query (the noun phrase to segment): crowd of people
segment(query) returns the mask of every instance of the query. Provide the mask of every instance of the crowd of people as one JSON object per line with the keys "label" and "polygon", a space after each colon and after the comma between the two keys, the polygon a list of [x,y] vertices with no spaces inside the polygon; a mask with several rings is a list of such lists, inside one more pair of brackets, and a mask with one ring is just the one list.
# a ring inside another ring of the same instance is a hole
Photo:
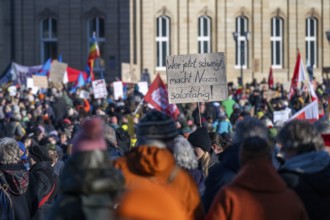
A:
{"label": "crowd of people", "polygon": [[[330,220],[330,211],[327,207],[330,203],[330,127],[328,99],[329,92],[324,84],[317,84],[314,79],[321,115],[317,122],[299,120],[273,122],[273,112],[289,109],[293,115],[311,101],[308,90],[297,89],[293,97],[288,100],[288,94],[279,83],[271,88],[255,81],[242,87],[228,83],[228,100],[216,102],[179,104],[180,114],[176,120],[144,103],[141,107],[143,97],[137,86],[130,86],[124,99],[114,100],[112,84],[107,86],[109,96],[102,99],[94,99],[92,87],[89,83],[72,94],[67,86],[60,88],[51,87],[35,94],[30,88],[19,88],[14,96],[7,91],[8,84],[0,89],[0,219],[26,220],[103,219],[137,220],[144,219],[245,219],[249,220],[290,219]],[[86,90],[90,96],[81,98],[80,90]],[[273,98],[265,95],[268,90],[273,91]]]}

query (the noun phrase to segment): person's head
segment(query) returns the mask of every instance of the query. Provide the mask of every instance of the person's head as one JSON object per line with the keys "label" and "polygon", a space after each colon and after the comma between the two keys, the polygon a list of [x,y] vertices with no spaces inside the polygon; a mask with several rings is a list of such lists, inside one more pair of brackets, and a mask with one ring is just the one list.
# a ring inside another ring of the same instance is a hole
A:
{"label": "person's head", "polygon": [[57,150],[50,150],[49,148],[48,153],[48,155],[50,159],[52,167],[53,166],[56,164],[56,163],[58,159],[58,155],[56,151]]}
{"label": "person's head", "polygon": [[222,143],[223,141],[221,136],[216,132],[209,132],[209,136],[211,141],[211,146],[212,148],[214,153],[217,154],[221,154],[219,153],[223,152],[224,148],[223,149]]}
{"label": "person's head", "polygon": [[5,137],[5,138],[0,139],[0,164],[5,164],[3,165],[10,164],[16,164],[20,162],[21,161],[21,157],[24,153],[25,152],[21,152],[18,142],[14,139]]}
{"label": "person's head", "polygon": [[315,151],[319,151],[324,149],[324,143],[322,138],[320,134],[312,124],[307,121],[299,120],[293,120],[286,124],[280,131],[277,138],[286,159],[302,154]]}
{"label": "person's head", "polygon": [[233,144],[241,144],[246,138],[251,137],[259,137],[268,140],[268,130],[266,126],[259,120],[255,118],[251,117],[247,117],[237,123],[235,133],[233,139]]}
{"label": "person's head", "polygon": [[104,126],[104,137],[106,141],[108,146],[110,145],[114,147],[117,147],[116,130],[115,132],[114,128],[106,124]]}
{"label": "person's head", "polygon": [[36,145],[33,145],[28,149],[29,153],[29,157],[31,165],[33,165],[39,162],[44,161],[50,161],[49,155],[48,152],[48,148],[46,147],[35,144]]}
{"label": "person's head", "polygon": [[175,121],[169,116],[163,113],[156,110],[152,110],[145,114],[144,116],[140,121],[137,126],[137,137],[139,145],[154,145],[160,148],[171,147],[171,143],[178,134],[178,130],[177,130]]}
{"label": "person's head", "polygon": [[247,163],[251,161],[258,160],[267,160],[270,164],[272,160],[272,147],[268,141],[262,138],[258,137],[254,136],[256,137],[250,137],[246,138],[240,146],[239,156],[241,165],[245,165]]}

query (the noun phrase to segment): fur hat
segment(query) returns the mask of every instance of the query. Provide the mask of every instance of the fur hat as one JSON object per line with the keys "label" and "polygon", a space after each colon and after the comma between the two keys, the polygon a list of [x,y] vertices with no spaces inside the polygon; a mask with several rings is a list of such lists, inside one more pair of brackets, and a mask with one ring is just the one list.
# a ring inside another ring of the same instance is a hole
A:
{"label": "fur hat", "polygon": [[29,155],[34,159],[34,161],[38,162],[43,161],[50,161],[49,155],[48,152],[48,148],[43,146],[38,145],[34,145],[30,147],[28,151],[29,151]]}
{"label": "fur hat", "polygon": [[188,140],[194,148],[195,147],[200,147],[203,151],[210,152],[211,150],[211,141],[206,128],[204,127],[199,127],[193,132],[189,135]]}
{"label": "fur hat", "polygon": [[0,140],[0,164],[17,164],[21,160],[20,155],[20,148],[17,141],[15,139],[6,137],[1,139]]}
{"label": "fur hat", "polygon": [[176,127],[176,124],[172,118],[165,114],[156,110],[151,110],[142,118],[138,125],[137,130],[137,135],[139,140],[144,139],[166,140],[170,140],[175,138],[178,134],[178,131]]}
{"label": "fur hat", "polygon": [[97,117],[93,117],[85,120],[81,124],[80,130],[79,130],[77,135],[74,137],[73,142],[73,146],[72,153],[74,154],[79,152],[83,152],[97,150],[106,150],[107,146],[104,137],[104,127],[102,119],[101,119]]}
{"label": "fur hat", "polygon": [[116,132],[113,127],[112,127],[108,125],[104,125],[104,137],[106,141],[111,143],[112,145],[117,146]]}

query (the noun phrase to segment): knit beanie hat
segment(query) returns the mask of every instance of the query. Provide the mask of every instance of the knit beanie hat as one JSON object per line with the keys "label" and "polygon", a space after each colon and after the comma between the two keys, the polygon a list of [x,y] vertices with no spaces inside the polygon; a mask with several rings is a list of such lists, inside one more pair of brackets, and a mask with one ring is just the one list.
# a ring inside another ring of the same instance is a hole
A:
{"label": "knit beanie hat", "polygon": [[29,148],[29,154],[34,160],[34,161],[38,162],[43,161],[50,161],[49,155],[48,153],[48,149],[46,147],[38,145],[34,145]]}
{"label": "knit beanie hat", "polygon": [[188,140],[194,148],[195,147],[200,147],[202,150],[206,152],[210,152],[211,150],[211,141],[206,128],[204,127],[199,127],[193,132],[189,135]]}
{"label": "knit beanie hat", "polygon": [[94,118],[85,119],[87,120],[83,121],[77,135],[75,136],[73,140],[73,144],[72,153],[74,154],[80,152],[84,152],[96,150],[106,150],[107,146],[104,137],[104,128],[102,119],[97,117],[92,117]]}
{"label": "knit beanie hat", "polygon": [[178,131],[176,127],[176,124],[172,118],[165,114],[156,110],[151,110],[142,118],[137,127],[137,135],[139,140],[144,139],[168,140],[174,139],[178,134]]}
{"label": "knit beanie hat", "polygon": [[8,138],[7,137],[0,139],[0,164],[16,164],[21,160],[20,155],[20,148],[16,140],[12,138]]}

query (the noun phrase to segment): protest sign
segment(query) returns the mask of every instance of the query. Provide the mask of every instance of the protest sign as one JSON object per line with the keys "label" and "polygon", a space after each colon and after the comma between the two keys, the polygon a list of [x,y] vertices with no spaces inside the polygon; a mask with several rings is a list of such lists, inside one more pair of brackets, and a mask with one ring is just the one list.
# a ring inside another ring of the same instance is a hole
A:
{"label": "protest sign", "polygon": [[120,81],[115,81],[117,82],[113,82],[114,94],[114,99],[117,100],[120,98],[123,98],[124,95],[123,90],[123,83]]}
{"label": "protest sign", "polygon": [[52,60],[51,66],[49,78],[53,85],[59,89],[62,89],[63,87],[62,83],[63,81],[63,77],[66,71],[68,65],[65,63],[61,63],[56,60],[54,60],[53,62]]}
{"label": "protest sign", "polygon": [[273,122],[276,123],[278,121],[286,122],[290,117],[291,111],[291,109],[289,108],[284,109],[286,110],[278,111],[274,111],[273,114]]}
{"label": "protest sign", "polygon": [[146,94],[148,91],[148,83],[146,82],[138,82],[139,92],[140,92],[144,95],[146,95]]}
{"label": "protest sign", "polygon": [[79,94],[79,97],[82,99],[89,99],[90,95],[89,92],[85,91],[86,90],[81,90]]}
{"label": "protest sign", "polygon": [[43,76],[33,75],[32,77],[33,81],[33,85],[36,87],[43,88],[48,88],[48,81],[47,76]]}
{"label": "protest sign", "polygon": [[99,79],[101,80],[96,80],[92,81],[92,85],[94,94],[94,98],[96,99],[103,98],[107,97],[108,93],[107,94],[106,84],[104,79]]}
{"label": "protest sign", "polygon": [[276,91],[268,90],[263,92],[263,97],[267,100],[269,101],[270,100],[276,97]]}
{"label": "protest sign", "polygon": [[206,102],[219,101],[227,99],[228,93],[224,53],[209,53],[207,54],[181,55],[179,56],[167,56],[166,61],[166,67],[168,91],[169,103],[178,103],[201,102]]}
{"label": "protest sign", "polygon": [[128,63],[121,63],[122,78],[123,82],[128,83],[136,83],[138,82],[140,77],[138,77],[137,72],[137,66],[132,64],[132,65]]}
{"label": "protest sign", "polygon": [[34,94],[38,94],[37,93],[39,89],[39,88],[34,85],[34,83],[33,78],[26,78],[27,85],[26,86],[27,88],[31,88],[32,89],[32,93]]}
{"label": "protest sign", "polygon": [[9,95],[12,96],[16,96],[17,92],[17,90],[16,86],[10,86],[8,89]]}

